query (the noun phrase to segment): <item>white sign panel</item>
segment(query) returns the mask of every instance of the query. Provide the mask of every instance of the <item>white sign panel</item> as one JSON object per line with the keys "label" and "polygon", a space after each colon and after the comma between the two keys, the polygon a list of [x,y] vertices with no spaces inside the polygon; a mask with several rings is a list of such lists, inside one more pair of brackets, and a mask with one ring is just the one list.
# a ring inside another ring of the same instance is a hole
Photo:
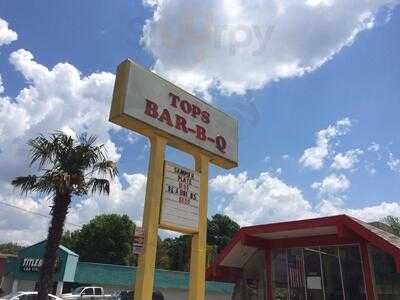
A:
{"label": "white sign panel", "polygon": [[322,286],[321,277],[317,276],[307,276],[307,288],[310,289],[322,289]]}
{"label": "white sign panel", "polygon": [[199,173],[185,168],[165,160],[164,171],[164,179],[162,199],[162,205],[160,217],[160,226],[164,228],[189,233],[194,233],[198,231],[200,187],[200,178]]}
{"label": "white sign panel", "polygon": [[237,165],[238,157],[238,130],[236,120],[164,79],[149,71],[144,69],[130,60],[125,60],[118,68],[110,120],[115,123],[146,135],[150,134],[152,129],[158,130],[172,138],[170,144],[185,151],[196,149],[201,149],[212,157],[212,162],[223,167],[230,168]]}

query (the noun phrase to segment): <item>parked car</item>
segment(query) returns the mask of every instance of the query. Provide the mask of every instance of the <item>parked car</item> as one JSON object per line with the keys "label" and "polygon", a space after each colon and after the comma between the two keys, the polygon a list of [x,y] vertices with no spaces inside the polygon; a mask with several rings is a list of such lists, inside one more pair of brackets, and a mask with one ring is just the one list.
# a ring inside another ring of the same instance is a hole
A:
{"label": "parked car", "polygon": [[[126,291],[121,291],[117,296],[116,300],[132,300],[134,296],[134,292],[133,290],[130,290]],[[154,292],[153,290],[152,300],[164,300],[164,296],[163,295],[160,291],[156,290]]]}
{"label": "parked car", "polygon": [[[36,300],[38,292],[31,291],[27,292],[21,291],[20,292],[12,293],[7,295],[0,298],[0,300]],[[49,300],[62,300],[61,298],[56,296],[52,294],[49,294]]]}
{"label": "parked car", "polygon": [[109,298],[113,297],[110,295],[106,295],[104,294],[104,290],[102,287],[84,286],[83,287],[79,287],[73,290],[72,293],[63,294],[61,295],[62,299],[69,300],[88,299],[100,299]]}

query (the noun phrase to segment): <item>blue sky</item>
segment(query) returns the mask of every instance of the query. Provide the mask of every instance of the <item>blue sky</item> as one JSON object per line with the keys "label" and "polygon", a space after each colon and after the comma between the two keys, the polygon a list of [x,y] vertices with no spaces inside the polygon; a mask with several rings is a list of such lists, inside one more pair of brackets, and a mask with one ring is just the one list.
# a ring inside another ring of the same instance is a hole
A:
{"label": "blue sky", "polygon": [[[68,222],[81,225],[97,214],[110,212],[127,213],[136,221],[140,223],[148,158],[148,147],[146,139],[115,128],[106,122],[116,65],[128,57],[181,85],[239,119],[240,126],[239,167],[230,171],[212,167],[210,176],[209,215],[219,212],[228,214],[243,225],[340,213],[347,213],[368,221],[380,218],[388,214],[400,215],[400,141],[399,137],[400,87],[400,12],[397,1],[371,1],[369,5],[357,0],[347,1],[317,0],[299,1],[299,7],[291,7],[290,1],[282,1],[282,7],[272,5],[273,1],[266,1],[258,7],[246,1],[194,1],[191,6],[196,8],[195,22],[189,18],[193,10],[183,1],[76,1],[4,1],[0,2],[0,19],[7,22],[0,31],[0,68],[4,90],[0,98],[0,200],[35,212],[47,214],[49,200],[33,195],[22,197],[9,187],[9,181],[15,176],[26,172],[24,148],[25,141],[39,132],[61,129],[74,134],[87,130],[96,133],[102,142],[107,142],[114,158],[118,160],[121,175],[110,199],[93,198],[74,201]],[[33,242],[43,237],[48,220],[0,204],[0,241]],[[232,37],[237,41],[235,54],[214,45],[207,27],[202,27],[201,19],[207,20],[208,12],[213,12],[213,24],[226,24],[235,29],[225,42],[232,47]],[[255,56],[248,53],[259,47],[255,28],[273,29],[262,51]],[[178,151],[169,148],[166,158],[192,167],[193,159]],[[18,37],[1,38],[5,31],[15,32]],[[179,42],[168,48],[166,37]],[[31,227],[38,233],[33,236],[28,233]],[[243,34],[246,44],[239,41]],[[293,10],[298,12],[293,20]]]}

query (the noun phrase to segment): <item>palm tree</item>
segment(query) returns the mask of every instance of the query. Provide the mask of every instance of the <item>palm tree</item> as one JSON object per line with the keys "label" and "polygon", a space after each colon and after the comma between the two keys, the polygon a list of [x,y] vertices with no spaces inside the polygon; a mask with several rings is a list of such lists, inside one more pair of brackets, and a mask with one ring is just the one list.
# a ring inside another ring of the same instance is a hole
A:
{"label": "palm tree", "polygon": [[41,194],[51,195],[53,201],[50,213],[52,217],[49,227],[43,262],[41,267],[38,288],[38,300],[47,300],[49,290],[52,285],[55,268],[57,251],[59,246],[68,209],[73,196],[85,196],[90,193],[109,194],[110,190],[110,183],[107,178],[113,179],[117,174],[117,170],[115,162],[108,160],[104,146],[96,144],[96,137],[85,134],[78,137],[76,142],[72,137],[58,131],[47,137],[41,135],[29,141],[31,162],[29,166],[38,165],[38,174],[18,177],[12,181],[12,185],[20,189],[22,193],[35,192]]}

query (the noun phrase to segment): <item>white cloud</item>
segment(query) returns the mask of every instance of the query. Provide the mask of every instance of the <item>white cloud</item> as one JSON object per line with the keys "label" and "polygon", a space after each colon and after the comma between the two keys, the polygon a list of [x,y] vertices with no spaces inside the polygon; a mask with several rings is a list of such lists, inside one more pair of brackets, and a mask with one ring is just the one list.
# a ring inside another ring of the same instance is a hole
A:
{"label": "white cloud", "polygon": [[390,152],[389,155],[389,159],[387,163],[387,164],[391,170],[396,172],[400,172],[400,159],[394,157],[393,153]]}
{"label": "white cloud", "polygon": [[256,178],[249,178],[246,172],[242,172],[237,175],[229,174],[222,176],[218,176],[210,180],[210,186],[213,191],[222,195],[224,199],[223,205],[219,205],[220,212],[228,215],[243,226],[249,225],[264,224],[279,221],[286,221],[324,216],[343,214],[350,215],[365,221],[377,221],[388,215],[400,216],[400,204],[397,202],[382,202],[374,205],[357,208],[348,208],[344,200],[335,195],[344,191],[350,187],[350,183],[345,176],[332,176],[321,183],[316,184],[315,187],[326,194],[321,194],[321,197],[328,197],[313,205],[309,200],[305,199],[300,189],[296,187],[291,186],[275,175],[270,173],[260,173]]}
{"label": "white cloud", "polygon": [[320,130],[316,135],[316,145],[312,147],[305,150],[298,162],[305,167],[307,167],[316,170],[323,168],[325,160],[330,153],[330,144],[331,140],[337,137],[342,136],[348,133],[352,125],[352,121],[348,118],[343,119],[338,121],[334,124],[329,126],[325,129]]}
{"label": "white cloud", "polygon": [[397,202],[383,202],[376,205],[371,206],[362,208],[353,209],[340,207],[331,202],[327,200],[323,200],[319,208],[320,214],[322,216],[345,214],[349,215],[362,220],[366,222],[378,221],[389,215],[398,216],[400,217],[400,204]]}
{"label": "white cloud", "polygon": [[376,14],[381,10],[397,5],[399,0],[361,0],[343,1],[323,0],[283,1],[269,0],[264,1],[178,0],[172,1],[146,0],[145,3],[151,6],[154,12],[152,18],[148,19],[144,25],[142,42],[145,47],[156,59],[154,70],[191,90],[207,94],[213,87],[225,93],[244,93],[249,89],[258,89],[270,82],[305,74],[314,71],[331,59],[345,47],[352,44],[359,33],[374,26]]}
{"label": "white cloud", "polygon": [[219,175],[215,178],[211,179],[209,183],[211,188],[217,191],[222,191],[227,194],[234,194],[241,190],[242,187],[247,181],[248,180],[246,171],[237,175],[230,174],[226,175]]}
{"label": "white cloud", "polygon": [[354,167],[360,161],[360,157],[364,152],[360,149],[354,149],[348,151],[344,153],[339,153],[334,157],[333,162],[331,166],[332,168],[337,170],[346,169],[350,169]]}
{"label": "white cloud", "polygon": [[269,163],[271,161],[271,157],[270,156],[266,156],[263,160],[264,163]]}
{"label": "white cloud", "polygon": [[284,154],[283,156],[282,154],[282,159],[286,160],[289,159],[290,156],[288,154]]}
{"label": "white cloud", "polygon": [[368,151],[377,152],[380,150],[380,145],[374,142],[367,148]]}
{"label": "white cloud", "polygon": [[110,133],[112,129],[118,129],[108,122],[108,116],[114,81],[114,74],[101,72],[83,76],[77,68],[67,63],[58,63],[53,69],[49,69],[35,61],[33,55],[28,51],[21,49],[12,53],[9,60],[16,70],[21,73],[28,82],[28,86],[22,89],[14,99],[5,96],[0,98],[0,165],[3,171],[0,175],[0,180],[9,180],[15,176],[27,172],[26,142],[40,133],[46,133],[56,130],[60,130],[75,135],[84,132],[97,135],[100,143],[105,143],[113,159],[119,159],[119,154],[111,140]]}
{"label": "white cloud", "polygon": [[257,177],[253,179],[248,177],[246,171],[237,175],[230,174],[223,176],[218,176],[210,181],[210,187],[215,191],[230,195],[231,201],[223,209],[223,213],[230,216],[242,225],[259,224],[273,222],[288,219],[297,219],[313,215],[309,202],[305,200],[301,192],[298,188],[290,186],[274,175],[267,173],[262,173]]}
{"label": "white cloud", "polygon": [[331,174],[322,180],[322,182],[314,182],[311,186],[312,188],[317,190],[323,195],[332,195],[346,191],[351,185],[350,181],[349,181],[345,175],[341,174],[342,175]]}
{"label": "white cloud", "polygon": [[334,0],[306,0],[306,4],[313,7],[321,5],[322,6],[332,6],[334,2]]}
{"label": "white cloud", "polygon": [[0,18],[0,46],[5,45],[7,45],[14,41],[16,41],[18,37],[17,33],[9,28],[9,26],[8,22],[3,19]]}

